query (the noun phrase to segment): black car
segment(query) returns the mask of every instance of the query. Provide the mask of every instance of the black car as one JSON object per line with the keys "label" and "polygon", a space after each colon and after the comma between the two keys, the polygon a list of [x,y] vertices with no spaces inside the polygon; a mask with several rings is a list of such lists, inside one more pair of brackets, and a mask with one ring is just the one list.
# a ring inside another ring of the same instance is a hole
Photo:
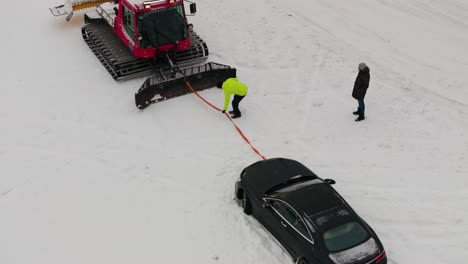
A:
{"label": "black car", "polygon": [[281,158],[276,158],[257,162],[249,166],[243,170],[235,187],[235,194],[245,213],[253,216],[273,235],[288,252],[296,263],[307,264],[387,264],[387,259],[385,251],[375,232],[370,227],[331,186],[336,181],[329,179],[323,180],[302,164],[293,160]]}

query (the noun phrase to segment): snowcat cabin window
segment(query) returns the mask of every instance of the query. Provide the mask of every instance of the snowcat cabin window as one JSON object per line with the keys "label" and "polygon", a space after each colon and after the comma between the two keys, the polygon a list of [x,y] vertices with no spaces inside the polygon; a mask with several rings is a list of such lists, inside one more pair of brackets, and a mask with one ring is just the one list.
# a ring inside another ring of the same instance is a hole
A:
{"label": "snowcat cabin window", "polygon": [[123,24],[126,32],[130,38],[130,39],[134,40],[135,35],[134,30],[135,30],[134,15],[132,11],[124,5],[122,5],[123,9]]}
{"label": "snowcat cabin window", "polygon": [[138,15],[138,25],[141,39],[139,45],[142,48],[147,48],[151,47],[155,48],[169,44],[176,44],[180,41],[188,38],[187,26],[185,22],[183,10],[181,5],[162,9],[158,9],[139,14]]}
{"label": "snowcat cabin window", "polygon": [[288,205],[284,203],[277,201],[273,201],[272,200],[271,205],[279,215],[283,218],[299,233],[304,237],[309,240],[312,241],[306,227],[304,222],[303,221],[295,211]]}

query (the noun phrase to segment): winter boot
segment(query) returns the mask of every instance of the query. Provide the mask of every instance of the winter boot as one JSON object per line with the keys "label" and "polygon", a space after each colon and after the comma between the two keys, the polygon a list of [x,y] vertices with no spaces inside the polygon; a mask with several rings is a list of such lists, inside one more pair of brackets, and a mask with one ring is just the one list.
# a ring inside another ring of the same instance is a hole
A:
{"label": "winter boot", "polygon": [[233,119],[241,117],[241,114],[239,113],[237,113],[231,116],[232,119],[233,117]]}
{"label": "winter boot", "polygon": [[354,120],[357,122],[361,121],[365,119],[365,116],[362,114],[361,114],[358,116],[359,117]]}
{"label": "winter boot", "polygon": [[229,111],[229,115],[230,113],[231,115],[236,113],[235,112],[234,110],[231,111]]}
{"label": "winter boot", "polygon": [[357,111],[353,112],[354,115],[359,115],[360,114],[360,110],[358,107]]}

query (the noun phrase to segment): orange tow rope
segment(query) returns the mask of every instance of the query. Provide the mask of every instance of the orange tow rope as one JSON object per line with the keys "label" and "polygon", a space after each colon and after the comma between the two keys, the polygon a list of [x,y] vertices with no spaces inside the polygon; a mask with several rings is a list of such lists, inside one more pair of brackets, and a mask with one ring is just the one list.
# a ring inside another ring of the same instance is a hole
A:
{"label": "orange tow rope", "polygon": [[[234,122],[230,116],[226,113],[223,113],[234,126],[238,132],[244,140],[251,148],[254,152],[264,160],[266,160],[266,158],[253,146],[245,135],[241,130]],[[204,102],[212,108],[217,111],[221,111],[221,109],[215,106],[209,102],[197,93],[190,84],[189,82],[186,82],[186,86],[198,97]]]}
{"label": "orange tow rope", "polygon": [[241,136],[252,149],[252,150],[264,160],[266,160],[266,158],[252,145],[248,139],[241,130],[233,121],[231,117],[226,113],[224,113],[227,118],[229,119]]}

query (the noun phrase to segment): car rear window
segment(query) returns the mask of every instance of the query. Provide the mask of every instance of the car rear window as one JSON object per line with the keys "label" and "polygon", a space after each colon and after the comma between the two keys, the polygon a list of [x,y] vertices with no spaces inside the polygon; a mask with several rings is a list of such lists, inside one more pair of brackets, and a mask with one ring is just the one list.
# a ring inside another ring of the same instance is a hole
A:
{"label": "car rear window", "polygon": [[357,222],[349,222],[327,230],[323,235],[324,240],[326,248],[331,252],[336,252],[351,248],[356,246],[360,244],[366,240],[369,235],[365,229]]}

